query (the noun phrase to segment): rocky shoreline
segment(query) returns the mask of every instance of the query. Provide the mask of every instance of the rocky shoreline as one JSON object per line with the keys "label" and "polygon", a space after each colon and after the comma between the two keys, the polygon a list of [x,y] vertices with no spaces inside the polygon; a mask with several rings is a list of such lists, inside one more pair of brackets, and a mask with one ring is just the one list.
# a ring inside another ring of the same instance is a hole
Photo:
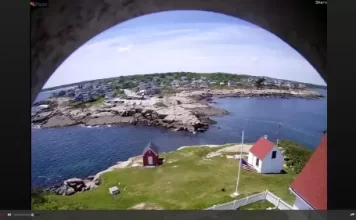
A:
{"label": "rocky shoreline", "polygon": [[87,177],[89,178],[83,179],[77,178],[73,178],[66,180],[61,184],[54,185],[51,187],[43,190],[46,192],[53,194],[65,196],[69,196],[74,194],[91,190],[98,188],[101,182],[101,181],[100,177],[92,176]]}
{"label": "rocky shoreline", "polygon": [[273,97],[284,98],[293,97],[315,99],[324,97],[314,91],[308,90],[295,91],[289,90],[278,90],[266,89],[262,90],[254,89],[235,89],[233,90],[209,90],[185,91],[160,98],[153,97],[149,100],[123,100],[117,99],[111,100],[85,108],[76,106],[69,102],[69,98],[51,98],[35,104],[35,106],[43,108],[32,114],[32,125],[37,128],[48,128],[72,126],[80,125],[83,126],[90,126],[123,124],[154,126],[177,131],[202,132],[206,131],[214,121],[209,118],[211,116],[221,116],[229,114],[226,110],[217,108],[212,105],[212,98],[217,97]]}

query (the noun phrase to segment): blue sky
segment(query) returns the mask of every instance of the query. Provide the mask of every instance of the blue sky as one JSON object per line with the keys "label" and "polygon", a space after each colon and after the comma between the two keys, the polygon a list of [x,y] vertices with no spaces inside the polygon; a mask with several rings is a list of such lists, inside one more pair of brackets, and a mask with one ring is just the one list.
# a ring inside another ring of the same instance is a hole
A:
{"label": "blue sky", "polygon": [[117,25],[101,33],[87,42],[67,58],[46,83],[45,88],[87,80],[125,75],[181,71],[198,72],[223,72],[280,78],[324,85],[326,84],[316,71],[299,53],[273,34],[255,25],[236,18],[217,13],[197,11],[171,11],[142,16]]}

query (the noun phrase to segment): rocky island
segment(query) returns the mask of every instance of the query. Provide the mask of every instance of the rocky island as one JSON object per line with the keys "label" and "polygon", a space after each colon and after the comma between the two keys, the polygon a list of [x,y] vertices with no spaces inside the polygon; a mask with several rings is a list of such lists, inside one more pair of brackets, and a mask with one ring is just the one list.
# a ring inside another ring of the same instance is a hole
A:
{"label": "rocky island", "polygon": [[226,110],[215,107],[211,102],[214,97],[271,97],[286,98],[290,97],[307,98],[319,98],[323,96],[312,90],[289,90],[267,89],[202,89],[198,90],[184,91],[168,94],[158,96],[152,96],[145,98],[102,98],[97,101],[86,104],[76,104],[67,97],[53,97],[35,104],[35,106],[42,107],[36,112],[32,114],[32,124],[37,127],[44,128],[71,126],[77,125],[90,127],[104,125],[123,124],[155,126],[178,131],[202,132],[208,129],[209,125],[215,122],[208,117],[211,116],[220,116],[228,114]]}

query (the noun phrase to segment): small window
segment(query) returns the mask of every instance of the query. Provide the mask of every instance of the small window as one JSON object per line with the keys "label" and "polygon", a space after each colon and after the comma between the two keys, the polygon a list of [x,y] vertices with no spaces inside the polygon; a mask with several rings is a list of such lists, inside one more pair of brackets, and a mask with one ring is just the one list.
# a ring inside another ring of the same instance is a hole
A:
{"label": "small window", "polygon": [[260,159],[256,158],[256,166],[259,166],[259,160]]}
{"label": "small window", "polygon": [[272,154],[272,159],[276,158],[276,155],[277,151],[273,151]]}

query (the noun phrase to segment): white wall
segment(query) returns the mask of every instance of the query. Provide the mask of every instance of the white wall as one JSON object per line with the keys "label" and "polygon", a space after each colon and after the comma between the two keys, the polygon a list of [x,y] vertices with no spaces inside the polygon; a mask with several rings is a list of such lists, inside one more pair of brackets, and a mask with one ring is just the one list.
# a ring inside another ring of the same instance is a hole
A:
{"label": "white wall", "polygon": [[252,153],[250,152],[249,151],[248,158],[248,162],[249,164],[253,164],[253,157],[254,157]]}
{"label": "white wall", "polygon": [[[248,163],[253,165],[254,168],[260,173],[280,173],[280,172],[283,168],[284,161],[284,157],[280,150],[279,150],[277,146],[275,146],[265,157],[262,162],[260,159],[259,163],[259,166],[256,166],[256,161],[257,157],[255,156],[250,152],[249,151],[248,159]],[[273,151],[277,151],[276,158],[272,159],[272,153]]]}
{"label": "white wall", "polygon": [[[284,157],[280,150],[279,150],[277,146],[274,146],[272,150],[267,154],[263,160],[263,167],[262,165],[261,173],[280,173],[283,168],[284,161]],[[276,151],[276,158],[272,159],[272,152],[275,151]]]}
{"label": "white wall", "polygon": [[297,195],[296,194],[296,199],[294,205],[293,204],[293,209],[298,210],[313,210],[306,202]]}
{"label": "white wall", "polygon": [[252,165],[254,169],[255,169],[259,172],[261,172],[261,169],[263,161],[261,161],[260,159],[259,164],[257,167],[256,164],[257,157],[255,156],[250,152],[249,151],[248,162],[248,163]]}

